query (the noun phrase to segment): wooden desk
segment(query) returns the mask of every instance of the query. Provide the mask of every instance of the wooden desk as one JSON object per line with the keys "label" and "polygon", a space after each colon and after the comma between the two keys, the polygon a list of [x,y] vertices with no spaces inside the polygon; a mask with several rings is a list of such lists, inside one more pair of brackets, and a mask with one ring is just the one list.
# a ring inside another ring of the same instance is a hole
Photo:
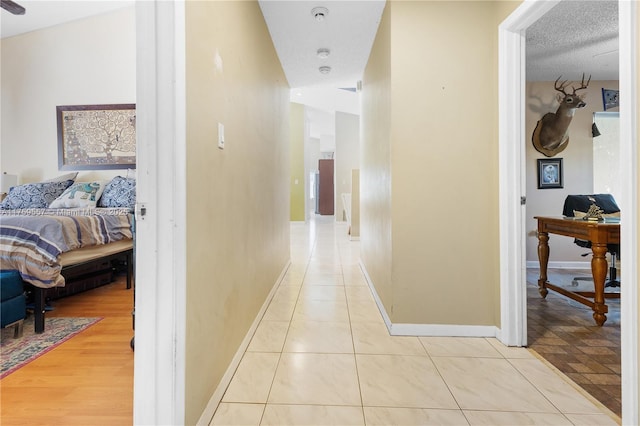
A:
{"label": "wooden desk", "polygon": [[[619,297],[619,294],[605,294],[604,290],[607,273],[607,261],[605,256],[607,251],[607,244],[620,244],[620,222],[598,222],[579,219],[559,217],[535,217],[538,222],[538,255],[540,266],[540,276],[538,281],[539,291],[543,299],[548,293],[548,289],[553,290],[592,308],[594,312],[593,317],[597,325],[602,326],[606,320],[607,306],[604,302],[606,297]],[[582,240],[591,241],[593,256],[591,262],[591,266],[594,283],[594,292],[573,292],[547,282],[547,270],[549,255],[549,234],[556,234],[576,238]]]}

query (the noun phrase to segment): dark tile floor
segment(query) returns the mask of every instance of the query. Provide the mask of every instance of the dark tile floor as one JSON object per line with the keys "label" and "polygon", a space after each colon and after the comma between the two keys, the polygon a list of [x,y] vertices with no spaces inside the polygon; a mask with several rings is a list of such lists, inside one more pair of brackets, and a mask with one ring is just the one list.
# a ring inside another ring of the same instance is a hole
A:
{"label": "dark tile floor", "polygon": [[[529,269],[527,273],[528,311],[528,338],[529,348],[535,351],[616,414],[621,417],[621,358],[620,335],[620,299],[607,299],[608,309],[607,320],[602,327],[597,326],[592,317],[592,309],[552,291],[544,299],[538,294],[537,283],[539,269]],[[571,281],[574,276],[588,276],[589,271],[563,270],[548,270],[548,281],[572,290],[594,288],[591,281],[579,281],[579,287],[572,286]],[[606,291],[619,292],[619,289],[611,288]]]}

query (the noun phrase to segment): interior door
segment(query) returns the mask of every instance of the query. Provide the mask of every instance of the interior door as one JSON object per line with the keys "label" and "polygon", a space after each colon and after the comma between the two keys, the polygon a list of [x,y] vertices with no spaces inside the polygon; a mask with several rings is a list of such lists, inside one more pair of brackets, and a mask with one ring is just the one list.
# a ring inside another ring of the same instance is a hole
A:
{"label": "interior door", "polygon": [[319,195],[318,193],[319,201],[319,215],[334,215],[334,159],[321,159],[319,162]]}

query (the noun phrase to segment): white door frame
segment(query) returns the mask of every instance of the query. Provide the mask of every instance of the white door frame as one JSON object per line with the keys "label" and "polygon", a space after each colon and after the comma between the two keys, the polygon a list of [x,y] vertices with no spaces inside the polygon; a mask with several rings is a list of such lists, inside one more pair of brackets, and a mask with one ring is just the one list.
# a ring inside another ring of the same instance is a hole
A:
{"label": "white door frame", "polygon": [[638,425],[640,421],[638,406],[639,397],[638,374],[638,363],[640,354],[638,346],[639,327],[638,302],[638,243],[638,166],[639,115],[638,82],[637,77],[640,70],[638,60],[638,35],[640,23],[638,19],[638,5],[636,1],[619,1],[619,24],[620,80],[619,89],[625,96],[620,99],[621,175],[623,186],[623,198],[621,202],[621,252],[625,258],[631,260],[624,263],[624,282],[630,284],[621,286],[621,343],[622,391],[622,423],[630,425]]}
{"label": "white door frame", "polygon": [[555,1],[525,1],[499,26],[499,149],[500,235],[500,261],[501,327],[499,337],[502,342],[511,346],[525,346],[527,341],[526,264],[525,216],[526,206],[520,201],[526,196],[525,135],[525,47],[526,43],[525,30],[559,2]]}
{"label": "white door frame", "polygon": [[[499,27],[499,152],[500,180],[500,253],[501,327],[498,338],[504,343],[511,346],[526,346],[526,288],[525,207],[520,201],[525,195],[525,138],[524,134],[525,90],[525,30],[559,1],[530,0],[522,3]],[[622,380],[622,418],[624,424],[638,424],[638,270],[634,260],[638,258],[638,182],[637,165],[638,118],[637,77],[638,73],[637,2],[619,1],[620,64],[620,91],[626,95],[621,97],[620,113],[622,172],[622,181],[626,184],[620,204],[623,213],[622,230],[623,235],[621,251],[630,262],[625,263],[625,282],[631,284],[622,287],[621,317],[622,377],[631,379]]]}
{"label": "white door frame", "polygon": [[[137,178],[135,322],[134,389],[134,424],[183,424],[185,420],[185,388],[186,238],[186,166],[184,1],[158,1],[136,1],[137,69]],[[146,215],[141,216],[140,209],[142,203],[146,208]]]}

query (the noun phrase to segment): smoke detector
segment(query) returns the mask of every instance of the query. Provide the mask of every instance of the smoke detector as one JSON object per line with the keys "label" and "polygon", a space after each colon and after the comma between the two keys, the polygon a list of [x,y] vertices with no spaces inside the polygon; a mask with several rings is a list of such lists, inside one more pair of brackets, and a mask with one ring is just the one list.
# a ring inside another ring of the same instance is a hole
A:
{"label": "smoke detector", "polygon": [[319,69],[320,73],[325,74],[329,74],[331,71],[331,67],[329,66],[320,66]]}
{"label": "smoke detector", "polygon": [[311,14],[314,18],[316,21],[320,22],[324,21],[327,16],[329,12],[329,10],[325,7],[316,7],[311,10]]}
{"label": "smoke detector", "polygon": [[317,50],[317,57],[321,59],[325,59],[329,57],[330,53],[330,50],[327,48],[321,48]]}

